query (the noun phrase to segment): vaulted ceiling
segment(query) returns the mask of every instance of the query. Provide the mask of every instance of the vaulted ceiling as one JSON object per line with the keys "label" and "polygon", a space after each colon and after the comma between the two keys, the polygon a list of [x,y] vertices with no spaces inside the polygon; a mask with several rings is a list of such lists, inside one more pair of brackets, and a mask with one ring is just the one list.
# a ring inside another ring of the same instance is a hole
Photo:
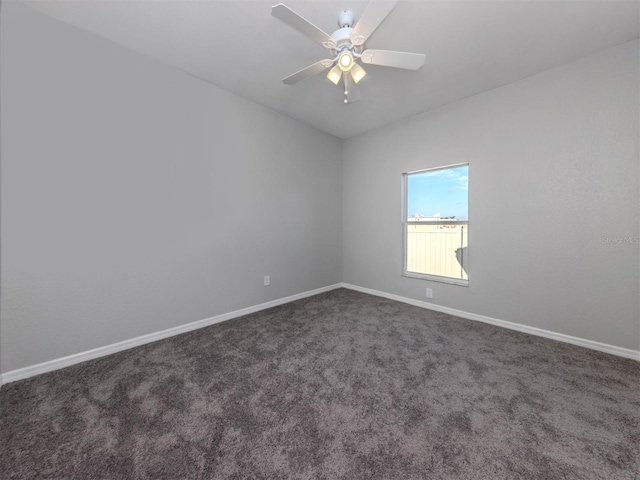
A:
{"label": "vaulted ceiling", "polygon": [[[360,82],[361,101],[345,105],[341,88],[335,86],[320,74],[292,86],[283,85],[283,78],[327,56],[326,50],[281,21],[271,16],[271,7],[278,0],[21,0],[26,4],[52,17],[108,39],[137,52],[170,65],[210,83],[341,138],[346,138],[481,92],[509,83],[610,47],[630,41],[640,36],[640,3],[636,1],[441,0],[401,1],[366,43],[368,48],[424,53],[427,61],[419,71],[410,71],[367,65],[368,75]],[[367,6],[368,0],[315,1],[284,0],[285,4],[328,33],[337,30],[337,14],[344,9],[352,10],[357,19]]]}

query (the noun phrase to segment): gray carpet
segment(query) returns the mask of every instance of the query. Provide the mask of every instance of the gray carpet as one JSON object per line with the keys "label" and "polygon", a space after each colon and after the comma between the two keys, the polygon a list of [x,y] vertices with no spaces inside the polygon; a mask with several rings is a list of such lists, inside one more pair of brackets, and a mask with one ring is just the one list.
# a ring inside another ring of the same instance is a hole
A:
{"label": "gray carpet", "polygon": [[518,479],[638,479],[640,432],[640,363],[351,291],[340,289],[93,361],[4,386],[0,392],[0,474],[2,478],[137,479]]}

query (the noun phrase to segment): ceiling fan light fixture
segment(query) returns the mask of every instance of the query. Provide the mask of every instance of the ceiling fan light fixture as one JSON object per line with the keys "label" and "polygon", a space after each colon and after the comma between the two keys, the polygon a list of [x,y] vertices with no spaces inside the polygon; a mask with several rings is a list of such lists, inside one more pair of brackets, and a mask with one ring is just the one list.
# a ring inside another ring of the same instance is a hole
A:
{"label": "ceiling fan light fixture", "polygon": [[330,81],[336,85],[338,85],[342,75],[342,71],[339,66],[340,65],[336,65],[328,72],[327,77]]}
{"label": "ceiling fan light fixture", "polygon": [[354,63],[350,72],[351,75],[355,84],[358,84],[360,80],[362,80],[367,73],[363,67],[356,63]]}
{"label": "ceiling fan light fixture", "polygon": [[410,70],[417,70],[423,66],[425,59],[425,54],[373,49],[366,49],[365,44],[370,36],[393,9],[398,0],[384,1],[371,1],[356,23],[352,11],[344,10],[339,14],[338,23],[340,28],[330,35],[282,3],[273,6],[271,12],[274,17],[286,23],[329,51],[330,57],[315,63],[283,79],[284,84],[291,85],[330,69],[326,76],[336,86],[344,82],[345,103],[357,102],[360,98],[357,85],[367,74],[362,65],[366,64]]}
{"label": "ceiling fan light fixture", "polygon": [[354,65],[354,60],[353,56],[349,50],[345,50],[339,54],[338,61],[337,65],[338,65],[340,69],[344,72],[348,72]]}

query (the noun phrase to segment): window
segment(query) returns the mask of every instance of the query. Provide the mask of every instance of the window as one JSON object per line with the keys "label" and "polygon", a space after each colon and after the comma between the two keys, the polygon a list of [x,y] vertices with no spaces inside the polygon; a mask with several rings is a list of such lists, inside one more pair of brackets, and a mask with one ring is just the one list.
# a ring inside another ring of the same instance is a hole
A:
{"label": "window", "polygon": [[403,215],[404,245],[404,262],[403,275],[459,285],[467,286],[469,281],[467,272],[468,262],[468,163],[407,173],[404,174],[404,211]]}

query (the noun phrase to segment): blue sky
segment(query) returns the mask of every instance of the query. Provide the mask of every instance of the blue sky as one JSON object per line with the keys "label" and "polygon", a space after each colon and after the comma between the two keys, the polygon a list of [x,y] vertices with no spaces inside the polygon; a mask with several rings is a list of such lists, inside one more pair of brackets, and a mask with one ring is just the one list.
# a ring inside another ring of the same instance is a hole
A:
{"label": "blue sky", "polygon": [[408,196],[407,215],[412,216],[417,213],[427,216],[432,216],[438,212],[443,217],[455,216],[457,220],[468,220],[468,165],[413,174],[408,175]]}

